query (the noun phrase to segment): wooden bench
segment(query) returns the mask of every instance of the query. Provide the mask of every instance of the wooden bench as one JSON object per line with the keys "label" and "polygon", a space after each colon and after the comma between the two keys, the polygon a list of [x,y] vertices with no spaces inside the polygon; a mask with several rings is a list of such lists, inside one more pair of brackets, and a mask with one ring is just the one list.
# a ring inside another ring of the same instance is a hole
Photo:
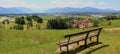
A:
{"label": "wooden bench", "polygon": [[[69,45],[75,43],[77,43],[78,46],[80,41],[86,41],[84,43],[84,47],[87,47],[87,39],[89,38],[91,42],[91,38],[94,37],[98,37],[96,39],[96,43],[99,43],[99,37],[100,33],[103,28],[102,27],[98,27],[96,28],[88,30],[84,31],[83,31],[76,33],[65,35],[64,38],[68,38],[68,40],[67,41],[59,42],[56,44],[60,47],[60,51],[62,51],[62,47],[65,46],[67,47],[67,53],[69,49]],[[76,36],[82,35],[80,34],[84,34],[84,36],[81,36],[77,38],[71,39],[71,37]]]}

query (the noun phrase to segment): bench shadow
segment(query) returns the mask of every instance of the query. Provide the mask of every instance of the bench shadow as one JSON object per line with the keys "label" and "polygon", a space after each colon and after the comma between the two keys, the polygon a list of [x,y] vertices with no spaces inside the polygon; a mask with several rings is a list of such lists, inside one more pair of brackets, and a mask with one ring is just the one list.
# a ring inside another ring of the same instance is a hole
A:
{"label": "bench shadow", "polygon": [[62,54],[68,54],[66,53],[71,54],[77,54],[77,53],[82,51],[85,50],[85,49],[90,47],[93,46],[100,44],[102,44],[102,46],[95,48],[96,49],[89,48],[91,49],[92,49],[92,50],[85,53],[86,54],[91,54],[93,52],[105,47],[109,46],[109,44],[104,45],[100,42],[99,43],[94,42],[90,43],[86,46],[88,47],[84,47],[84,45],[82,45],[74,50],[66,52],[59,53]]}
{"label": "bench shadow", "polygon": [[99,47],[95,49],[89,48],[91,49],[93,49],[85,54],[92,54],[92,52],[96,51],[102,48],[109,46],[108,44],[106,45],[104,45]]}

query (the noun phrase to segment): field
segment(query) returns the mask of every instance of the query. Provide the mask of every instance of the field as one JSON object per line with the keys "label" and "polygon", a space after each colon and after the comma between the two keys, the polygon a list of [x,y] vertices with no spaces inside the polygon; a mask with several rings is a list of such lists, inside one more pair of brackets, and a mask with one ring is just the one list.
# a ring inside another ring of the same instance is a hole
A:
{"label": "field", "polygon": [[[56,44],[56,42],[63,40],[64,40],[63,35],[66,34],[80,31],[79,29],[75,29],[73,30],[36,30],[38,31],[34,30],[26,31],[8,30],[1,30],[2,36],[1,34],[0,47],[0,53],[3,54],[56,54],[57,48],[58,48]],[[102,44],[88,48],[86,49],[81,52],[79,52],[83,54],[89,52],[93,54],[100,54],[104,53],[109,54],[119,54],[120,48],[119,44],[120,45],[119,41],[120,37],[120,34],[110,33],[111,32],[102,31],[100,38],[100,40],[102,43]],[[108,46],[102,48],[102,46],[103,46],[106,45]]]}
{"label": "field", "polygon": [[[4,29],[0,29],[0,54],[57,54],[58,46],[57,47],[56,42],[58,42],[66,39],[63,38],[64,34],[68,34],[76,32],[82,31],[82,29],[74,29],[58,30],[50,30],[46,29],[36,30],[14,30]],[[76,54],[120,54],[120,42],[119,44],[120,38],[120,23],[119,25],[120,20],[113,20],[111,25],[109,26],[106,24],[109,22],[104,22],[102,23],[104,28],[100,36],[100,40],[101,44],[100,44],[93,46],[90,47],[81,51],[76,52]],[[45,26],[44,23],[43,25]]]}

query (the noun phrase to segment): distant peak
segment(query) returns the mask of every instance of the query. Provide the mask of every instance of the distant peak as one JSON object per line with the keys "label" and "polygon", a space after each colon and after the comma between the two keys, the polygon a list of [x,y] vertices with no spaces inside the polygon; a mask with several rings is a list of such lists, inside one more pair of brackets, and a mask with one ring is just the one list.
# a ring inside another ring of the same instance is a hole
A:
{"label": "distant peak", "polygon": [[97,9],[99,8],[91,7],[83,7],[86,8],[93,8]]}
{"label": "distant peak", "polygon": [[72,7],[63,7],[66,8],[74,8]]}

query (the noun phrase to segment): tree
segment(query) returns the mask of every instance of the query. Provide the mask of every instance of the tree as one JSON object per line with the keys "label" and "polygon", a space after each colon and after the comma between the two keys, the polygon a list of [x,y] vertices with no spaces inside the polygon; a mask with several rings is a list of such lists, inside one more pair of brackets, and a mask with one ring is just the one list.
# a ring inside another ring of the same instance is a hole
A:
{"label": "tree", "polygon": [[32,17],[34,21],[38,20],[36,19],[39,18],[39,16],[33,15]]}
{"label": "tree", "polygon": [[40,29],[40,24],[43,23],[43,19],[40,17],[35,15],[31,16],[34,18],[32,19],[38,23],[38,25],[36,25],[37,29]]}
{"label": "tree", "polygon": [[9,24],[9,20],[7,18],[5,21],[4,19],[2,23],[5,24],[5,28],[7,28],[7,24]]}
{"label": "tree", "polygon": [[32,22],[32,17],[31,16],[27,16],[26,19],[28,21]]}
{"label": "tree", "polygon": [[120,19],[119,15],[106,15],[108,16],[104,17],[105,19],[110,20],[119,20]]}
{"label": "tree", "polygon": [[13,29],[22,30],[24,29],[23,25],[25,24],[25,21],[23,17],[19,17],[15,18],[15,23],[18,25],[13,26]]}
{"label": "tree", "polygon": [[23,19],[24,19],[24,16],[20,17]]}
{"label": "tree", "polygon": [[52,19],[48,20],[47,27],[49,29],[67,29],[68,28],[67,24],[65,20],[60,18],[54,18],[56,19]]}
{"label": "tree", "polygon": [[38,23],[43,23],[43,19],[41,17],[33,15],[32,18],[33,16],[34,21],[36,21]]}
{"label": "tree", "polygon": [[15,23],[18,24],[24,25],[25,23],[24,19],[20,18],[15,18]]}
{"label": "tree", "polygon": [[43,23],[43,19],[41,17],[34,15],[32,17],[34,21],[36,21],[38,23]]}
{"label": "tree", "polygon": [[5,21],[4,19],[2,23],[5,24],[9,24],[9,20],[7,18]]}
{"label": "tree", "polygon": [[40,17],[36,19],[37,23],[43,23],[43,19]]}

